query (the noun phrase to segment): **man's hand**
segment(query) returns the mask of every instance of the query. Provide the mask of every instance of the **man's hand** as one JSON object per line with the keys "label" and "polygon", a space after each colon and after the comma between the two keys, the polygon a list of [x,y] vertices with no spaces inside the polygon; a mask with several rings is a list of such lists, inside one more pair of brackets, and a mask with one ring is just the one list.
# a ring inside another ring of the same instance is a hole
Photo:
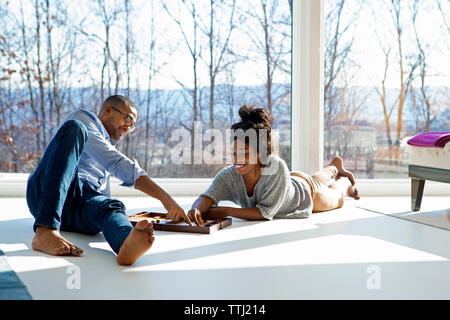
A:
{"label": "man's hand", "polygon": [[198,225],[200,226],[204,224],[205,222],[202,218],[202,216],[199,210],[195,208],[193,208],[188,211],[188,217]]}
{"label": "man's hand", "polygon": [[192,226],[192,223],[189,218],[181,207],[172,199],[163,204],[167,211],[168,211],[167,218],[172,220],[176,222],[183,220],[191,226]]}
{"label": "man's hand", "polygon": [[192,227],[192,224],[188,217],[182,208],[174,201],[172,197],[168,194],[160,187],[156,184],[147,176],[143,175],[138,178],[135,183],[135,188],[147,194],[148,195],[157,199],[162,203],[168,212],[167,218],[178,222],[183,219],[187,223]]}

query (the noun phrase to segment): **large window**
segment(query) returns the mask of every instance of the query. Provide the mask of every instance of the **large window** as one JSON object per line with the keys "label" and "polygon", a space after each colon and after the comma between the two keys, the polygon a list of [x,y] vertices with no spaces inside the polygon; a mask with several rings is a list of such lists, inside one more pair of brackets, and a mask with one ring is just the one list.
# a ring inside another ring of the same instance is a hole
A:
{"label": "large window", "polygon": [[[245,1],[233,0],[169,0],[113,1],[19,0],[2,3],[0,11],[0,172],[30,172],[37,164],[55,131],[69,112],[81,107],[98,113],[102,100],[113,94],[128,95],[139,108],[138,128],[119,144],[119,149],[132,158],[136,158],[152,177],[211,177],[225,165],[224,161],[208,162],[218,151],[211,145],[220,138],[227,143],[225,134],[217,135],[239,119],[237,112],[241,105],[248,104],[269,108],[274,114],[280,155],[290,164],[291,84],[291,41],[292,1],[260,0]],[[177,146],[190,141],[190,156],[188,161],[175,161]]]}
{"label": "large window", "polygon": [[324,161],[329,161],[336,153],[343,157],[349,169],[355,171],[359,178],[407,178],[407,151],[402,146],[402,140],[421,132],[450,130],[450,66],[448,62],[450,55],[450,3],[446,0],[325,0],[324,97]]}

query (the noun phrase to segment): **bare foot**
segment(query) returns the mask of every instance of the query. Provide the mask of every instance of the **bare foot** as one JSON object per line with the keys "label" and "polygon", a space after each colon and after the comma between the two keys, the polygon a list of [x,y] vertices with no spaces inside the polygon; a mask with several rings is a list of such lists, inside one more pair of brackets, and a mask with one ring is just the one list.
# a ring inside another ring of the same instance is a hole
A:
{"label": "bare foot", "polygon": [[77,247],[65,239],[61,236],[58,230],[43,226],[37,226],[35,235],[32,242],[32,247],[34,250],[43,252],[47,254],[58,256],[69,255],[80,256],[83,252],[83,250]]}
{"label": "bare foot", "polygon": [[127,266],[131,265],[148,250],[149,250],[152,245],[154,241],[153,232],[153,225],[146,220],[142,220],[137,223],[128,236],[124,241],[121,247],[116,259],[118,264]]}
{"label": "bare foot", "polygon": [[355,198],[353,199],[358,200],[360,199],[358,191],[355,187],[351,186],[349,186],[347,190],[347,195],[350,197]]}
{"label": "bare foot", "polygon": [[343,165],[343,161],[341,157],[337,156],[336,156],[329,165],[335,166],[338,169],[338,173],[336,179],[337,180],[342,177],[347,177],[350,181],[352,186],[356,185],[355,184],[355,180],[353,174],[349,171],[346,170]]}

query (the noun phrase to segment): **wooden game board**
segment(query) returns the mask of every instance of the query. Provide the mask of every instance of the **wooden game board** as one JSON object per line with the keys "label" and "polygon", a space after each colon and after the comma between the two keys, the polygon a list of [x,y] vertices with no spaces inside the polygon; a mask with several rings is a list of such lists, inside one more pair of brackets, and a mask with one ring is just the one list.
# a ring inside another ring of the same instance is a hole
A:
{"label": "wooden game board", "polygon": [[175,222],[171,220],[167,219],[167,213],[145,212],[141,212],[128,216],[128,217],[133,226],[138,222],[144,219],[152,223],[154,230],[185,232],[208,234],[226,227],[232,224],[232,218],[226,218],[215,220],[210,220],[206,221],[204,225],[200,226],[196,225],[193,221],[193,226],[189,226],[185,221],[179,222]]}

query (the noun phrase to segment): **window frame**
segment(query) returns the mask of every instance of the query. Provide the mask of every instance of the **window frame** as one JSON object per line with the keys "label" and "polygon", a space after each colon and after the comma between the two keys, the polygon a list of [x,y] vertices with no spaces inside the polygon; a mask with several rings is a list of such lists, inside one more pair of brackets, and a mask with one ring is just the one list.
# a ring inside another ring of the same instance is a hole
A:
{"label": "window frame", "polygon": [[296,171],[313,172],[317,171],[323,166],[324,132],[323,128],[324,104],[324,87],[323,83],[324,61],[324,0],[293,1],[292,54],[292,99],[291,108],[292,112],[291,121],[291,143],[292,157],[291,169]]}

